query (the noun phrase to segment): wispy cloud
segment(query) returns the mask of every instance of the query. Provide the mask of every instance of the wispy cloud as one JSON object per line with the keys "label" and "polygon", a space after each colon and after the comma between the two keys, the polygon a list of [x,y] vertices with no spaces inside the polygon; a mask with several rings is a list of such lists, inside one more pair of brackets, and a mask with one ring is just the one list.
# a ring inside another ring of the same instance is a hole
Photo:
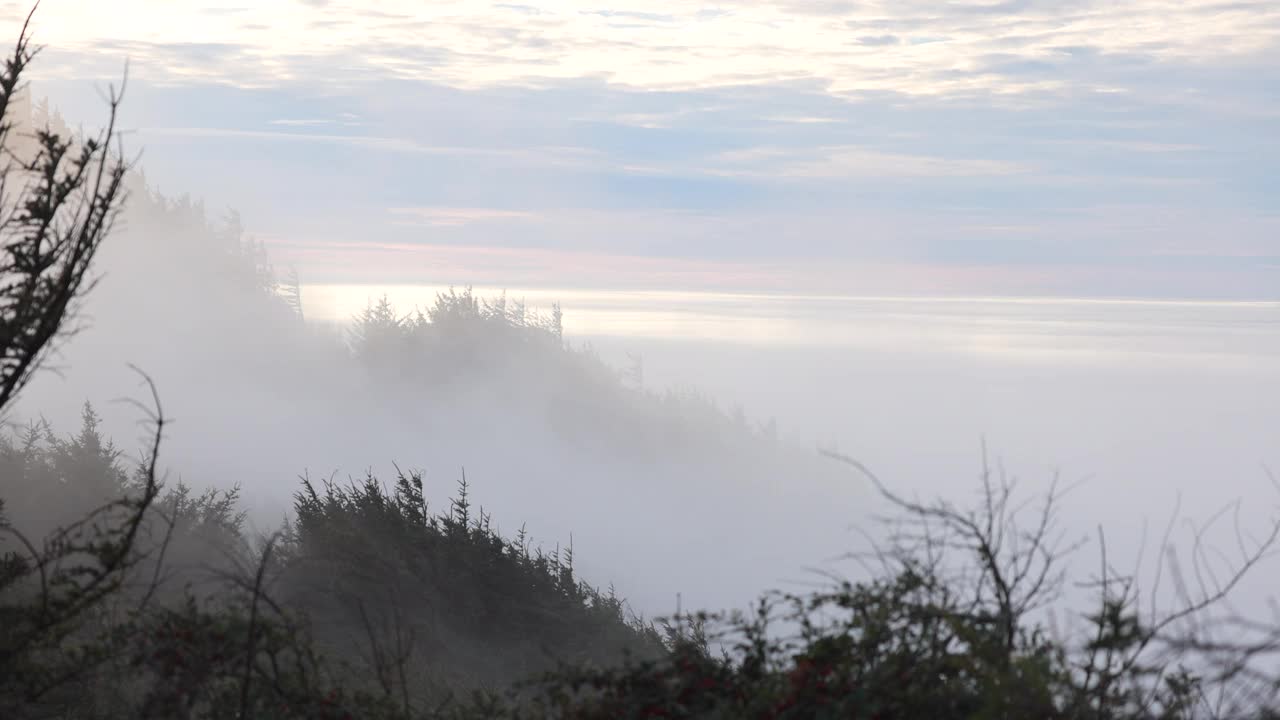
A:
{"label": "wispy cloud", "polygon": [[[1028,74],[1045,76],[1073,56],[1140,58],[1148,62],[1224,62],[1274,51],[1280,38],[1280,8],[1268,0],[1186,0],[1176,3],[1154,0],[1113,3],[1079,0],[940,3],[922,0],[867,0],[862,2],[725,0],[716,14],[689,0],[658,0],[644,4],[564,2],[537,7],[472,0],[346,2],[301,4],[259,3],[233,13],[201,14],[180,3],[160,9],[142,0],[124,0],[108,5],[88,1],[51,4],[41,17],[41,31],[47,42],[70,48],[102,47],[107,40],[136,53],[166,53],[169,74],[207,73],[208,53],[171,52],[175,44],[240,53],[222,69],[228,82],[292,78],[291,60],[340,53],[396,75],[467,87],[544,79],[594,76],[633,86],[669,88],[708,87],[752,78],[767,82],[803,77],[823,80],[836,92],[891,91],[910,94],[1035,91],[1044,84],[1025,82]],[[1074,77],[1071,85],[1088,86],[1086,78]],[[153,41],[162,32],[165,44]]]}
{"label": "wispy cloud", "polygon": [[406,225],[423,225],[433,227],[454,227],[494,221],[529,220],[539,216],[531,212],[490,208],[424,207],[415,208],[392,208],[388,211],[396,218],[395,223]]}
{"label": "wispy cloud", "polygon": [[[1195,269],[1170,258],[1197,258],[1226,292],[1267,286],[1260,275],[1275,275],[1280,109],[1280,6],[1270,0],[1135,0],[1123,4],[1091,0],[720,0],[712,8],[694,0],[527,3],[474,0],[259,3],[211,13],[189,4],[66,2],[42,7],[38,39],[47,45],[38,80],[73,119],[93,122],[101,110],[87,80],[116,79],[130,57],[131,100],[124,120],[147,150],[148,177],[238,208],[265,235],[323,243],[363,242],[537,251],[649,259],[656,263],[894,266],[984,279],[1016,273],[1021,287],[1068,282],[1091,288],[1090,274],[1120,273],[1151,288],[1199,287]],[[358,272],[351,262],[326,264],[320,251],[305,256],[328,272]],[[642,265],[625,260],[590,266],[604,273]]]}
{"label": "wispy cloud", "polygon": [[[255,130],[193,126],[189,127],[149,127],[138,130],[143,137],[160,136],[191,138],[264,140],[280,142],[349,146],[364,149],[416,155],[489,157],[543,164],[576,164],[584,162],[592,154],[584,149],[569,147],[507,147],[444,145],[431,145],[400,137],[357,134],[340,134],[276,130]],[[306,121],[270,121],[272,125],[303,126],[333,123],[313,123]]]}
{"label": "wispy cloud", "polygon": [[721,153],[707,172],[729,175],[763,175],[773,177],[814,179],[857,178],[885,179],[890,178],[955,177],[1001,176],[1030,173],[1033,168],[1017,162],[979,158],[957,158],[886,152],[860,146],[822,146],[799,151],[793,148],[761,147]]}
{"label": "wispy cloud", "polygon": [[354,119],[356,116],[348,114],[345,118],[338,119],[330,118],[282,118],[271,120],[268,124],[276,126],[297,127],[309,127],[332,126],[355,127],[360,126],[362,123]]}

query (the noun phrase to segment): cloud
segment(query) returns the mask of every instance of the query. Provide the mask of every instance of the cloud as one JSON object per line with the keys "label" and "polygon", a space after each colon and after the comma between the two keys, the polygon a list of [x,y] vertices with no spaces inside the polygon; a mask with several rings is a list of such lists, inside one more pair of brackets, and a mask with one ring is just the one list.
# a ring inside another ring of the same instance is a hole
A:
{"label": "cloud", "polygon": [[415,208],[389,208],[390,214],[396,217],[397,224],[437,227],[459,227],[476,223],[495,221],[528,220],[536,218],[536,214],[524,211],[489,208],[423,207]]}
{"label": "cloud", "polygon": [[[164,137],[259,140],[286,143],[297,143],[348,146],[358,149],[403,154],[444,156],[489,157],[542,164],[570,165],[584,162],[588,152],[573,147],[512,147],[508,148],[447,145],[429,145],[406,138],[357,134],[341,134],[201,127],[150,127],[139,130],[143,137]],[[272,120],[269,124],[304,127],[319,124],[334,124],[330,121],[314,121],[302,120],[288,121]],[[341,123],[345,125],[359,125],[359,123]]]}
{"label": "cloud", "polygon": [[[1226,235],[1235,243],[1265,243],[1276,236],[1229,186],[1269,167],[1278,149],[1258,143],[1270,134],[1267,122],[1192,115],[1127,99],[1081,98],[1067,115],[1056,103],[1011,112],[987,105],[923,101],[893,94],[849,103],[808,85],[749,86],[703,91],[645,92],[586,81],[466,92],[397,79],[371,82],[358,94],[329,95],[322,106],[309,106],[310,91],[243,90],[147,89],[146,107],[189,109],[190,115],[226,127],[168,126],[145,128],[137,138],[148,146],[149,173],[171,148],[191,159],[180,164],[202,170],[168,186],[225,198],[266,234],[296,234],[335,241],[360,236],[459,244],[557,248],[660,257],[795,259],[823,257],[906,262],[956,261],[953,244],[1018,234],[1032,239],[1019,262],[1034,254],[1050,265],[1081,254],[1080,243],[1090,244],[1089,262],[1135,255],[1171,239],[1219,253]],[[361,127],[272,125],[281,115],[305,119],[335,108],[359,109]],[[467,209],[469,214],[437,212],[415,218],[387,213],[387,207]],[[1143,210],[1093,212],[1121,201]],[[252,189],[234,177],[248,169],[257,182]],[[1167,212],[1192,206],[1203,220]],[[532,214],[484,216],[485,208]],[[973,256],[991,263],[994,253]]]}
{"label": "cloud", "polygon": [[954,158],[886,152],[859,146],[819,146],[800,153],[792,149],[763,147],[721,154],[707,171],[714,174],[737,175],[759,175],[804,179],[865,178],[973,177],[1024,174],[1031,172],[1032,168],[1016,162],[978,158]]}
{"label": "cloud", "polygon": [[591,10],[582,12],[586,14],[599,16],[610,19],[620,19],[632,21],[641,21],[645,23],[671,23],[677,19],[675,15],[629,10]]}
{"label": "cloud", "polygon": [[[174,8],[163,12],[141,12],[141,0],[123,0],[108,13],[88,3],[67,2],[45,8],[40,29],[44,41],[66,49],[129,44],[141,55],[158,31],[172,44],[243,44],[238,74],[224,69],[225,80],[258,84],[292,78],[289,60],[331,53],[405,77],[465,87],[594,76],[629,85],[653,88],[692,88],[722,85],[748,79],[769,82],[801,77],[821,79],[835,92],[886,90],[913,95],[1031,92],[1042,86],[1025,82],[1025,75],[1041,76],[1053,68],[1062,47],[1088,47],[1097,58],[1134,57],[1157,63],[1222,63],[1275,51],[1280,38],[1280,9],[1266,1],[1191,0],[1174,4],[1151,0],[1117,4],[1080,0],[935,3],[918,0],[723,2],[720,12],[708,13],[698,2],[664,0],[638,5],[567,2],[530,11],[528,6],[461,0],[424,3],[396,0],[311,5],[311,25],[302,25],[288,8],[264,3],[223,17]],[[206,58],[169,53],[168,73],[204,72]],[[1008,57],[1002,64],[991,61],[999,53]]]}
{"label": "cloud", "polygon": [[899,44],[902,40],[897,35],[889,34],[883,34],[881,35],[866,35],[858,37],[856,40],[858,44],[869,46],[879,47]]}
{"label": "cloud", "polygon": [[[171,191],[192,191],[216,206],[235,205],[263,235],[338,243],[352,238],[463,247],[502,247],[697,261],[918,263],[930,267],[985,266],[1052,269],[1080,262],[1099,270],[1148,260],[1154,273],[1174,246],[1179,257],[1248,257],[1249,261],[1203,261],[1226,274],[1263,272],[1274,256],[1276,184],[1280,10],[1267,3],[1111,4],[1091,1],[775,3],[722,0],[713,13],[695,2],[509,5],[452,0],[429,4],[388,3],[308,9],[301,20],[265,5],[187,25],[182,7],[163,11],[173,30],[161,44],[146,29],[103,20],[95,34],[43,20],[48,45],[38,80],[70,118],[92,124],[102,111],[87,79],[118,79],[124,56],[132,58],[126,125],[146,151],[147,175]],[[266,34],[238,29],[246,22],[273,29]]]}

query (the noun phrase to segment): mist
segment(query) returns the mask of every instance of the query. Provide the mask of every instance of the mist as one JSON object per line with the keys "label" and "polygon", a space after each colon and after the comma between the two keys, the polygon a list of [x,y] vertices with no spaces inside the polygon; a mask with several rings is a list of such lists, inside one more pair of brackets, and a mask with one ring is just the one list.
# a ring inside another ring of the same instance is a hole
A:
{"label": "mist", "polygon": [[[572,543],[581,572],[603,586],[612,583],[638,612],[650,616],[673,612],[679,602],[709,607],[741,605],[762,587],[805,578],[847,549],[850,526],[870,495],[846,472],[817,457],[815,442],[766,441],[728,423],[732,399],[698,395],[677,379],[646,390],[657,395],[669,388],[687,390],[692,410],[655,413],[629,405],[641,392],[621,387],[621,395],[599,401],[566,394],[592,389],[589,383],[563,378],[537,358],[505,357],[472,374],[444,367],[456,376],[425,387],[381,383],[350,355],[346,326],[303,321],[247,281],[237,228],[206,218],[199,207],[165,206],[138,188],[114,242],[101,253],[101,275],[76,334],[51,360],[55,369],[31,383],[10,420],[19,424],[40,417],[66,433],[77,427],[83,402],[92,402],[116,444],[135,453],[143,448],[136,409],[120,400],[139,397],[138,368],[155,382],[171,422],[161,455],[167,475],[197,489],[240,486],[253,526],[267,533],[286,519],[301,475],[344,482],[370,473],[389,479],[398,467],[425,471],[433,499],[443,504],[465,474],[476,502],[506,531],[524,526],[548,550]],[[725,408],[723,428],[695,414],[718,403]],[[379,298],[378,287],[369,287],[369,303]],[[571,346],[593,338],[568,336]]]}
{"label": "mist", "polygon": [[[64,469],[105,475],[108,489],[141,493],[134,530],[153,502],[224,543],[174,551],[232,591],[199,590],[187,607],[248,608],[240,718],[250,701],[260,604],[307,658],[303,629],[315,613],[320,657],[370,658],[354,676],[395,708],[385,718],[440,717],[414,713],[460,690],[487,690],[578,661],[595,672],[593,688],[623,687],[661,664],[717,669],[698,692],[768,683],[762,718],[805,705],[798,694],[816,658],[828,670],[824,632],[861,640],[971,621],[964,659],[991,660],[993,693],[1039,687],[1018,664],[1053,656],[1052,690],[1018,691],[1000,713],[1103,710],[1113,678],[1135,674],[1130,719],[1180,715],[1186,689],[1166,674],[1183,659],[1221,688],[1235,688],[1255,662],[1274,678],[1280,621],[1241,621],[1271,612],[1280,543],[1280,300],[1270,182],[1260,180],[1275,143],[1258,144],[1257,158],[1232,139],[1268,131],[1240,108],[1266,104],[1253,86],[1215,88],[1212,99],[1234,109],[1218,122],[1195,107],[1164,105],[1180,72],[1204,80],[1177,62],[1159,72],[1104,66],[1116,54],[1146,52],[1106,34],[1092,59],[1043,76],[1074,90],[1028,81],[1048,71],[954,48],[949,74],[920,59],[945,41],[894,30],[828,46],[787,35],[787,57],[821,61],[808,79],[769,74],[758,51],[700,40],[718,59],[683,81],[643,54],[590,72],[494,31],[542,59],[487,60],[455,48],[426,60],[395,43],[380,60],[338,66],[330,89],[298,79],[336,61],[298,37],[163,46],[129,35],[101,46],[63,13],[49,83],[5,90],[4,171],[35,173],[40,128],[71,138],[93,115],[68,68],[96,77],[105,47],[141,53],[140,108],[117,138],[137,138],[121,206],[37,371],[4,408],[0,460],[10,464],[0,524],[32,556],[38,584],[27,565],[21,591],[49,594],[34,534],[69,525],[82,507],[42,506],[38,484],[73,484]],[[627,53],[649,44],[652,23],[723,24],[722,29],[801,27],[821,35],[877,19],[779,6],[743,26],[741,13],[599,14]],[[379,655],[404,627],[437,633],[420,665]],[[1262,646],[1199,638],[1199,613],[1222,602],[1222,627],[1267,638]],[[121,562],[121,578],[156,563],[137,618],[161,583],[170,535],[154,555]],[[847,44],[899,58],[894,70],[861,65],[861,53],[827,67]],[[595,19],[563,21],[565,53],[581,53]],[[967,17],[898,18],[963,35]],[[889,650],[839,657],[899,673]],[[732,718],[750,695],[726,693],[707,705]],[[1098,651],[1113,639],[1135,654],[1095,668]],[[850,625],[811,625],[809,613],[850,610]],[[1184,34],[1158,38],[1193,59],[1200,41]],[[1095,624],[1099,640],[1065,640],[1061,629]],[[708,615],[750,642],[705,635]],[[1222,32],[1247,33],[1234,11],[1215,16]],[[1274,38],[1240,52],[1274,56]],[[1125,97],[1125,105],[1098,104],[1091,92]],[[880,674],[871,686],[885,689],[906,675]],[[1154,676],[1136,661],[1159,648]]]}
{"label": "mist", "polygon": [[[817,454],[821,448],[854,455],[903,493],[966,498],[986,459],[1003,466],[1034,494],[1056,477],[1081,486],[1068,498],[1068,525],[1086,534],[1099,523],[1113,536],[1113,553],[1137,557],[1143,522],[1163,523],[1180,497],[1184,508],[1216,509],[1237,499],[1272,496],[1266,475],[1280,407],[1266,391],[1280,372],[1280,308],[1268,303],[1170,303],[893,299],[673,296],[564,290],[567,346],[587,349],[618,376],[623,394],[599,404],[572,394],[591,390],[533,358],[503,357],[473,373],[442,369],[442,381],[419,387],[381,383],[351,356],[348,335],[359,311],[387,295],[402,316],[429,305],[444,288],[344,287],[345,306],[330,288],[301,286],[302,318],[253,285],[252,271],[267,268],[237,216],[211,217],[198,202],[170,200],[138,184],[117,235],[101,254],[100,275],[77,332],[26,392],[12,419],[45,418],[65,432],[75,427],[84,401],[94,403],[116,443],[133,450],[138,414],[122,400],[140,392],[135,366],[154,379],[173,424],[166,434],[162,464],[169,475],[197,488],[241,486],[253,526],[266,533],[287,517],[300,476],[344,481],[411,468],[425,470],[434,500],[443,503],[465,474],[475,498],[504,530],[524,526],[546,548],[573,544],[582,573],[598,585],[613,584],[637,612],[654,617],[684,607],[737,608],[764,587],[803,587],[824,572],[859,572],[841,557],[864,548],[875,515],[888,509],[863,479]],[[647,417],[628,405],[641,394],[674,392],[756,428],[773,425],[776,441],[708,423],[682,407]],[[557,292],[542,287],[528,311],[549,313]],[[519,300],[520,289],[476,289],[479,298]],[[1253,522],[1270,512],[1271,502],[1248,505]],[[790,328],[790,333],[752,332],[759,323]],[[575,322],[575,297],[586,320]]]}

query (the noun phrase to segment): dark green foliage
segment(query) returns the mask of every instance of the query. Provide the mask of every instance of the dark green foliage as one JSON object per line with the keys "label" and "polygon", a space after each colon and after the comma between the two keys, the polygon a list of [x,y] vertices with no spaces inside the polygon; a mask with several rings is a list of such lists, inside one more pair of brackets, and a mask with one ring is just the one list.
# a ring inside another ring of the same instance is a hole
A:
{"label": "dark green foliage", "polygon": [[23,482],[46,482],[49,490],[62,491],[77,500],[84,498],[80,480],[91,486],[90,497],[116,483],[111,499],[83,513],[77,520],[57,526],[45,534],[42,542],[34,541],[8,517],[0,528],[7,541],[0,548],[0,657],[0,715],[11,717],[80,701],[78,690],[108,664],[129,634],[127,617],[112,613],[119,599],[130,596],[130,582],[146,555],[141,549],[147,514],[158,493],[153,465],[147,464],[142,484],[129,488],[118,464],[118,453],[96,433],[97,416],[86,405],[82,432],[76,438],[42,447],[31,443],[32,429],[16,458],[11,457],[12,443],[5,447],[6,460],[19,460],[19,471],[34,471],[33,475],[13,474]]}
{"label": "dark green foliage", "polygon": [[[25,531],[5,524],[15,538],[48,536],[43,549],[32,543],[25,554],[0,541],[0,676],[0,717],[21,717],[72,711],[83,717],[108,717],[124,708],[140,717],[172,717],[180,705],[188,717],[235,717],[233,698],[243,685],[246,666],[256,687],[247,702],[275,717],[316,717],[322,710],[340,718],[349,698],[361,698],[359,707],[426,707],[474,689],[500,688],[563,663],[613,664],[628,656],[657,657],[664,648],[653,628],[628,617],[622,600],[588,586],[574,574],[571,549],[549,553],[532,548],[525,533],[512,540],[500,536],[483,510],[472,509],[465,480],[446,513],[431,512],[419,473],[400,475],[392,491],[371,478],[346,486],[303,482],[291,526],[255,551],[245,531],[237,490],[195,492],[180,483],[170,489],[149,481],[151,464],[128,473],[121,452],[99,434],[97,414],[86,404],[80,433],[63,439],[42,423],[0,439],[0,496],[21,497]],[[48,571],[50,592],[39,589]]]}
{"label": "dark green foliage", "polygon": [[231,717],[498,718],[1047,718],[1112,720],[1256,716],[1274,705],[1274,690],[1215,707],[1209,700],[1233,679],[1189,671],[1196,655],[1178,651],[1158,632],[1167,619],[1142,616],[1125,577],[1102,581],[1100,603],[1076,638],[1052,636],[1030,613],[1054,592],[1059,552],[1048,542],[1053,495],[1028,529],[1020,531],[1008,484],[986,480],[976,510],[905,502],[877,574],[806,595],[766,594],[752,614],[679,616],[657,627],[630,619],[620,599],[589,587],[574,574],[571,550],[545,553],[497,533],[485,511],[472,507],[465,479],[447,508],[434,512],[426,501],[421,474],[401,472],[390,489],[371,477],[344,485],[303,481],[289,527],[256,547],[245,535],[236,493],[162,488],[124,472],[120,453],[97,432],[97,415],[86,406],[80,433],[63,439],[41,426],[0,442],[0,457],[21,486],[47,482],[44,504],[78,496],[77,483],[99,492],[113,486],[125,497],[50,535],[42,550],[7,551],[0,566],[0,709],[5,717]]}
{"label": "dark green foliage", "polygon": [[329,482],[318,488],[307,479],[296,497],[294,524],[282,551],[287,558],[280,581],[281,597],[308,610],[318,633],[337,647],[350,640],[336,629],[349,630],[353,617],[367,625],[368,640],[405,651],[412,642],[415,678],[428,677],[447,688],[502,687],[563,662],[612,663],[629,653],[655,655],[662,647],[652,629],[627,617],[621,600],[589,586],[574,574],[572,549],[550,553],[530,549],[526,540],[504,538],[493,528],[489,515],[470,506],[465,478],[449,508],[437,514],[426,505],[420,473],[399,474],[394,489],[387,490],[373,477],[344,486]]}
{"label": "dark green foliage", "polygon": [[[704,718],[1132,718],[1184,717],[1170,712],[1185,697],[1159,696],[1146,708],[1131,706],[1069,708],[1082,688],[1076,684],[1062,649],[1037,632],[1027,633],[1011,654],[1003,651],[997,628],[958,604],[946,586],[933,578],[906,571],[896,577],[857,584],[846,583],[831,591],[804,596],[772,596],[761,602],[757,615],[721,618],[729,653],[717,659],[696,643],[677,644],[668,659],[616,669],[566,671],[545,679],[535,712],[513,710],[513,716],[596,719],[633,717]],[[801,631],[789,637],[771,630],[778,620]]]}
{"label": "dark green foliage", "polygon": [[26,520],[23,528],[39,535],[78,519],[86,513],[119,497],[128,485],[128,474],[120,463],[121,453],[111,442],[102,440],[98,430],[99,417],[87,403],[82,411],[82,427],[76,436],[58,437],[45,422],[30,423],[19,435],[0,435],[0,467],[13,517]]}
{"label": "dark green foliage", "polygon": [[115,219],[124,196],[123,182],[128,166],[119,158],[114,126],[119,97],[113,89],[110,96],[110,123],[100,135],[78,141],[45,125],[23,139],[18,137],[14,110],[19,94],[24,92],[22,75],[35,55],[25,22],[13,51],[0,70],[0,191],[5,207],[0,207],[0,409],[7,405],[26,384],[54,342],[65,333],[76,302],[91,284],[90,267]]}

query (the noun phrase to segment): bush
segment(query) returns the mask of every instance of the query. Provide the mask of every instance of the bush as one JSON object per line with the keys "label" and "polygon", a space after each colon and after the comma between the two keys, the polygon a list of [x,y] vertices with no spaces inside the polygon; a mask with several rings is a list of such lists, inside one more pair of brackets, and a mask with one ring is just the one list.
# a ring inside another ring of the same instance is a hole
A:
{"label": "bush", "polygon": [[[1012,483],[986,472],[974,508],[904,500],[873,480],[899,511],[867,577],[808,594],[766,593],[751,614],[683,614],[653,625],[629,616],[621,599],[585,584],[573,571],[572,550],[533,550],[525,533],[505,539],[482,509],[472,508],[465,478],[446,510],[430,510],[419,473],[400,473],[391,489],[371,477],[348,484],[301,482],[292,523],[274,537],[247,538],[234,491],[199,493],[149,480],[155,446],[140,471],[127,472],[114,445],[97,434],[97,415],[86,406],[80,433],[61,439],[42,425],[0,441],[0,460],[12,471],[0,493],[43,485],[45,504],[116,488],[120,498],[51,534],[41,549],[8,524],[27,552],[7,552],[0,566],[0,712],[14,718],[73,713],[78,717],[185,717],[562,718],[1095,718],[1266,717],[1275,707],[1275,683],[1261,683],[1251,657],[1275,645],[1205,644],[1210,610],[1276,542],[1277,526],[1199,591],[1181,590],[1182,606],[1162,615],[1140,612],[1134,579],[1106,570],[1094,584],[1099,596],[1082,633],[1061,638],[1036,619],[1067,580],[1059,565],[1074,546],[1056,543],[1055,489],[1030,511],[1014,498]],[[1176,629],[1186,618],[1199,618],[1198,635]]]}
{"label": "bush", "polygon": [[[425,501],[421,474],[401,474],[390,492],[373,477],[345,486],[304,480],[296,499],[295,520],[280,533],[257,541],[246,535],[237,490],[196,492],[180,483],[171,488],[153,478],[156,445],[132,473],[117,449],[98,432],[98,415],[86,404],[80,433],[62,439],[43,423],[0,439],[0,496],[21,497],[23,526],[0,524],[27,552],[0,547],[0,717],[34,717],[45,711],[83,716],[169,717],[181,706],[190,718],[234,716],[242,686],[251,688],[242,702],[279,717],[315,717],[359,701],[362,713],[370,707],[428,707],[458,693],[499,688],[562,663],[614,664],[626,657],[658,657],[664,646],[652,627],[628,615],[623,600],[586,584],[574,574],[572,548],[548,553],[532,547],[526,534],[504,539],[492,526],[489,515],[470,506],[465,479],[446,513],[434,514]],[[26,538],[37,530],[49,533],[42,549]],[[57,514],[37,518],[40,508],[56,508]],[[84,514],[62,526],[66,515]]]}

